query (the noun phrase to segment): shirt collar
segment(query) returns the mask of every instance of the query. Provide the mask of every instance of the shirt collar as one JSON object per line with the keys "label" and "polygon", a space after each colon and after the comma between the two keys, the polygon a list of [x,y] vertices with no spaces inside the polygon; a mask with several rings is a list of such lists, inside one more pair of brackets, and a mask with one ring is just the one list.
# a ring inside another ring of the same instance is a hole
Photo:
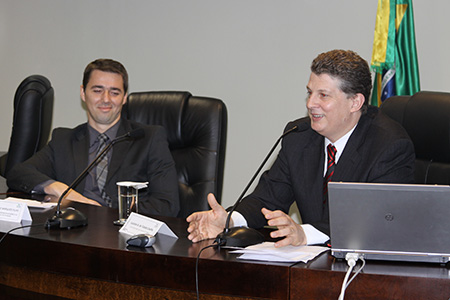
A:
{"label": "shirt collar", "polygon": [[340,157],[343,152],[346,145],[351,135],[355,129],[357,125],[355,125],[352,129],[334,143],[331,142],[328,138],[324,137],[325,141],[324,145],[325,157],[327,157],[327,147],[330,143],[335,146],[336,150],[337,150],[335,160],[336,164],[338,162]]}
{"label": "shirt collar", "polygon": [[[111,127],[106,131],[103,133],[107,135],[110,141],[114,140],[116,138],[117,134],[121,121],[120,119],[118,122]],[[89,123],[88,122],[89,141],[90,143],[89,144],[91,148],[97,141],[97,139],[100,134],[99,132],[89,125]]]}

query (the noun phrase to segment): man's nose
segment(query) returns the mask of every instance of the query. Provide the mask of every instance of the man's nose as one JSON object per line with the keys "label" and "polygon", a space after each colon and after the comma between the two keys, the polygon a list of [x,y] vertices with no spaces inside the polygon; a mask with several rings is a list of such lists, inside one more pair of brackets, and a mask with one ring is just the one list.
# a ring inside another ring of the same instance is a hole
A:
{"label": "man's nose", "polygon": [[111,100],[110,94],[108,90],[107,90],[103,92],[102,97],[103,102],[110,102]]}
{"label": "man's nose", "polygon": [[309,108],[315,107],[317,104],[317,100],[316,102],[317,98],[312,94],[308,96],[306,103],[306,107]]}

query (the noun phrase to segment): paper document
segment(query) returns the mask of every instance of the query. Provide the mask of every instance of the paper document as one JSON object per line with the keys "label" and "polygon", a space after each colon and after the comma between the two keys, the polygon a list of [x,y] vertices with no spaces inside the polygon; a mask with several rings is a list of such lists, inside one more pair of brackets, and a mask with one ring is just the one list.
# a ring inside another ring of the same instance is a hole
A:
{"label": "paper document", "polygon": [[42,202],[34,200],[11,197],[9,197],[5,199],[4,200],[12,202],[22,203],[26,204],[29,208],[33,208],[48,209],[56,206],[57,204],[58,203],[50,202]]}
{"label": "paper document", "polygon": [[281,262],[307,262],[312,259],[316,257],[323,252],[330,249],[326,247],[316,246],[288,246],[279,248],[275,248],[273,242],[265,242],[263,243],[246,247],[246,248],[233,251],[230,253],[242,253],[242,255],[238,256],[239,259],[256,260],[266,261]]}

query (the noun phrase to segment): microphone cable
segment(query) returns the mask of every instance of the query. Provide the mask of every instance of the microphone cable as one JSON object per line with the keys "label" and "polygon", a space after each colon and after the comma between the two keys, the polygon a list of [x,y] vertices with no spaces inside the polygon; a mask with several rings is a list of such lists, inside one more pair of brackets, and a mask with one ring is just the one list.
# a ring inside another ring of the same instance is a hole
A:
{"label": "microphone cable", "polygon": [[4,234],[0,240],[0,245],[1,243],[7,235],[16,230],[22,229],[25,228],[36,227],[45,225],[45,223],[41,223],[39,224],[35,224],[25,225],[17,227],[14,228],[8,231]]}
{"label": "microphone cable", "polygon": [[196,294],[197,300],[201,299],[198,297],[200,296],[199,291],[198,271],[198,268],[200,256],[203,251],[209,248],[216,246],[216,242],[214,240],[213,244],[203,247],[199,252],[196,259],[195,270],[195,278],[196,290]]}

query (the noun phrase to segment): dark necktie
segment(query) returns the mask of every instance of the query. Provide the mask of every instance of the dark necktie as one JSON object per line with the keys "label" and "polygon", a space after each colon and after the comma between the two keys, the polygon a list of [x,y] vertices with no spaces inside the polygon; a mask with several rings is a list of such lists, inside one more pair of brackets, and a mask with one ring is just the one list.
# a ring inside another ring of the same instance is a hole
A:
{"label": "dark necktie", "polygon": [[324,196],[323,198],[325,203],[327,199],[327,189],[328,183],[331,179],[334,173],[335,165],[335,158],[337,150],[330,142],[327,147],[327,157],[328,155],[327,164],[327,169],[326,173],[324,177],[323,188],[323,192]]}
{"label": "dark necktie", "polygon": [[[107,194],[106,195],[105,189],[104,189],[107,177],[108,171],[108,157],[106,152],[99,161],[96,168],[97,182],[98,187],[102,198],[106,203],[109,206],[111,206],[111,200]],[[108,139],[107,135],[103,133],[98,136],[99,146],[97,151],[97,155],[105,148],[109,139]]]}

